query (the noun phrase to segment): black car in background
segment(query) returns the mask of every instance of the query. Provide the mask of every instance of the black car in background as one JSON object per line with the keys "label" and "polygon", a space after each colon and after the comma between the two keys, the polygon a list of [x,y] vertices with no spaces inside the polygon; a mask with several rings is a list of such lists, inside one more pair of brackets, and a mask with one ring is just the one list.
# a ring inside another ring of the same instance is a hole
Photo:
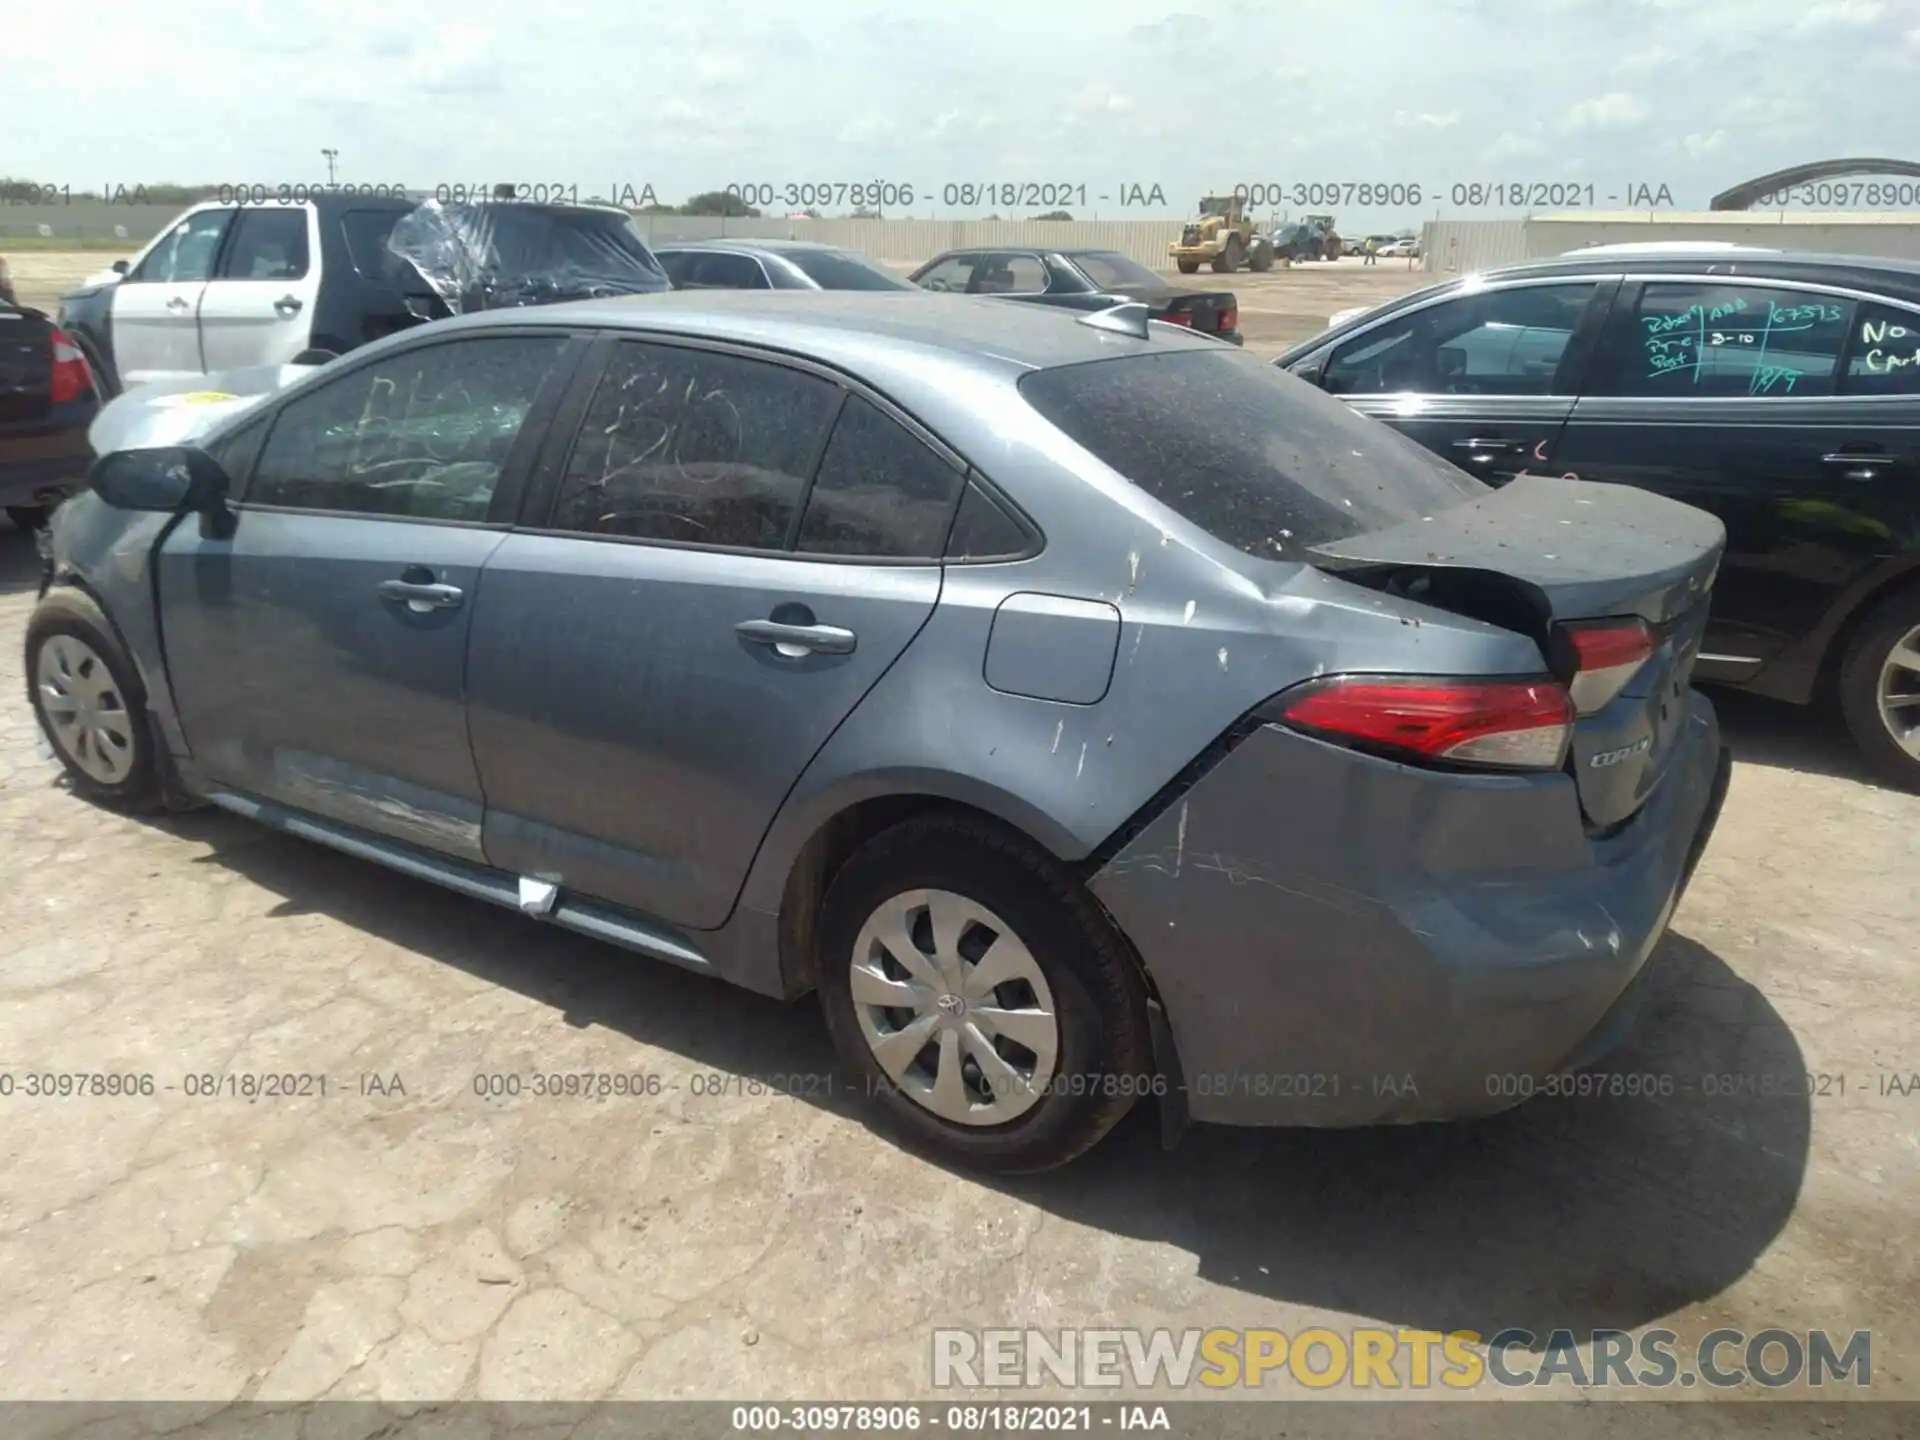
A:
{"label": "black car in background", "polygon": [[676,289],[894,290],[911,291],[917,287],[860,253],[817,242],[773,239],[716,239],[705,241],[671,241],[656,246],[653,253]]}
{"label": "black car in background", "polygon": [[[1920,791],[1920,264],[1874,258],[1701,250],[1566,256],[1447,281],[1365,312],[1284,354],[1275,362],[1497,486],[1522,472],[1633,484],[1695,505],[1721,518],[1729,539],[1695,676],[1798,703],[1836,699],[1860,748],[1890,781]],[[1563,538],[1571,551],[1583,543],[1577,524]]]}
{"label": "black car in background", "polygon": [[43,311],[0,300],[0,506],[18,529],[36,529],[59,500],[83,487],[92,457],[86,433],[101,404],[95,378],[78,346]]}
{"label": "black car in background", "polygon": [[1229,291],[1198,291],[1181,287],[1117,251],[1092,249],[1034,250],[999,248],[970,248],[945,251],[909,274],[909,281],[931,291],[990,295],[1090,312],[1129,302],[1147,303],[1151,319],[1181,325],[1216,339],[1241,345],[1236,294]]}

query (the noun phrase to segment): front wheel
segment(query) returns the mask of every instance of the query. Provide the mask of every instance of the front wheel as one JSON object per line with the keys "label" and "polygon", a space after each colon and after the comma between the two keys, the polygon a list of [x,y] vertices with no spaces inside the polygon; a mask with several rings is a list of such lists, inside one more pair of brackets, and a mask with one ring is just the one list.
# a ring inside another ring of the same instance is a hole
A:
{"label": "front wheel", "polygon": [[1882,604],[1863,623],[1843,657],[1839,677],[1839,702],[1849,730],[1862,753],[1887,782],[1920,793],[1920,589],[1911,589]]}
{"label": "front wheel", "polygon": [[105,615],[88,595],[74,590],[54,590],[41,601],[28,623],[25,656],[30,701],[37,719],[77,793],[117,808],[140,809],[157,799],[158,785],[153,736],[147,722],[144,690],[137,671]]}
{"label": "front wheel", "polygon": [[1197,273],[1200,263],[1198,259],[1181,258],[1176,261],[1178,271],[1183,274],[1192,274]]}
{"label": "front wheel", "polygon": [[982,818],[938,814],[907,821],[872,839],[851,857],[829,887],[817,936],[821,997],[830,1034],[857,1088],[908,1139],[948,1160],[991,1172],[1038,1171],[1066,1164],[1101,1139],[1151,1085],[1144,991],[1129,948],[1083,888],[1046,854]]}

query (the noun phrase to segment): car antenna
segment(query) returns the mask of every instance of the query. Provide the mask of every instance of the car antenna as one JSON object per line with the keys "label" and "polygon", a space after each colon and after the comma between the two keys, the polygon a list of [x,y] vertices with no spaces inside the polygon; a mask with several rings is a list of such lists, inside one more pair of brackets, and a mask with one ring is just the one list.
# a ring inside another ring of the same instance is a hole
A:
{"label": "car antenna", "polygon": [[1139,302],[1123,302],[1107,309],[1084,316],[1079,323],[1101,329],[1145,339],[1150,338],[1149,323],[1150,310],[1146,304]]}

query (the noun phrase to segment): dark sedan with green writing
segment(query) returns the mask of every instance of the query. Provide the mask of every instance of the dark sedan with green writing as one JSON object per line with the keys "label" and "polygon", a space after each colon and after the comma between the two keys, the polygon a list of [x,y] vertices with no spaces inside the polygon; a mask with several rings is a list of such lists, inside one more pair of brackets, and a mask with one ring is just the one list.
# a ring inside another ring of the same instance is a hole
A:
{"label": "dark sedan with green writing", "polygon": [[[1633,484],[1697,505],[1723,520],[1729,540],[1696,676],[1796,702],[1836,701],[1860,749],[1889,781],[1920,791],[1920,265],[1902,261],[1703,246],[1644,246],[1588,252],[1451,280],[1352,316],[1275,362],[1497,486],[1524,472]],[[1569,551],[1582,543],[1577,523],[1566,534]]]}

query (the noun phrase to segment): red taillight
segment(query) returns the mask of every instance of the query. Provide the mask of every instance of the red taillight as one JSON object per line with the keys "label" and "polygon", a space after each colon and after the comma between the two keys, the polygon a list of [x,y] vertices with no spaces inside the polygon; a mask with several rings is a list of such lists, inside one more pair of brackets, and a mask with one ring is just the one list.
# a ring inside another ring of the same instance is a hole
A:
{"label": "red taillight", "polygon": [[1566,675],[1569,692],[1579,713],[1590,714],[1612,701],[1651,655],[1655,647],[1655,638],[1643,620],[1629,619],[1560,627],[1567,658],[1559,669]]}
{"label": "red taillight", "polygon": [[1473,681],[1432,678],[1353,676],[1314,682],[1293,699],[1281,698],[1275,719],[1323,736],[1444,762],[1507,769],[1558,769],[1563,762],[1574,719],[1574,707],[1565,688],[1551,681]]}
{"label": "red taillight", "polygon": [[52,369],[49,397],[52,404],[68,403],[82,398],[94,388],[93,377],[83,353],[66,333],[56,327],[50,330]]}
{"label": "red taillight", "polygon": [[1223,332],[1237,331],[1238,314],[1237,307],[1229,307],[1220,311],[1218,317],[1218,329]]}
{"label": "red taillight", "polygon": [[1183,326],[1191,328],[1193,323],[1191,314],[1187,312],[1169,312],[1157,318],[1165,323]]}

